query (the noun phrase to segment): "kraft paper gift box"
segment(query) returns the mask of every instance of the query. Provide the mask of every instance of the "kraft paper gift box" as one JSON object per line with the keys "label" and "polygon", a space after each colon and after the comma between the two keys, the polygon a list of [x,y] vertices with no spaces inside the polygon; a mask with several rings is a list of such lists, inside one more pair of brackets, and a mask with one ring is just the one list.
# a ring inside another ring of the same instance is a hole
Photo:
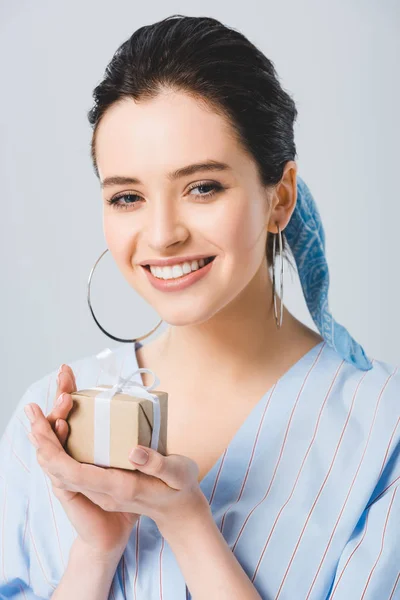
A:
{"label": "kraft paper gift box", "polygon": [[[136,470],[135,466],[130,462],[128,456],[132,448],[139,444],[155,449],[165,456],[167,443],[168,396],[166,392],[152,390],[159,382],[155,374],[149,369],[136,369],[128,379],[119,377],[115,385],[99,385],[72,393],[73,406],[66,420],[69,427],[69,434],[66,441],[65,450],[71,457],[80,462],[92,464],[103,467],[116,467],[131,470]],[[111,350],[107,350],[98,354],[97,358],[107,370],[108,374],[116,375],[115,365]],[[145,386],[142,382],[130,381],[134,374],[146,371],[152,374],[156,381],[150,386]]]}

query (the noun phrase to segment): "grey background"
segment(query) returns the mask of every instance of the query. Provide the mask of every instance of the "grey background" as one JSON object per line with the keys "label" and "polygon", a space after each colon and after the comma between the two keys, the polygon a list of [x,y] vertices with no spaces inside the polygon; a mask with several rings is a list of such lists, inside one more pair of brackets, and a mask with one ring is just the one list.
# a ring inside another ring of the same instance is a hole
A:
{"label": "grey background", "polygon": [[[324,223],[331,280],[330,305],[333,315],[363,345],[368,355],[395,364],[400,362],[399,286],[398,281],[399,237],[399,169],[400,43],[400,4],[395,0],[386,2],[337,0],[333,2],[287,0],[283,2],[164,2],[136,3],[129,1],[52,1],[0,0],[0,78],[1,276],[0,313],[2,317],[0,369],[2,396],[0,407],[0,435],[26,387],[60,365],[119,345],[98,330],[87,305],[87,281],[91,267],[106,247],[102,226],[102,204],[99,185],[90,164],[89,149],[91,131],[86,114],[92,104],[92,92],[117,47],[139,27],[175,13],[199,16],[212,16],[240,30],[274,62],[283,86],[294,97],[299,113],[296,127],[299,173],[313,193]],[[119,337],[136,337],[150,330],[160,318],[128,285],[107,253],[97,268],[92,285],[93,308],[104,327]],[[297,275],[286,269],[284,301],[290,311],[314,329]]]}

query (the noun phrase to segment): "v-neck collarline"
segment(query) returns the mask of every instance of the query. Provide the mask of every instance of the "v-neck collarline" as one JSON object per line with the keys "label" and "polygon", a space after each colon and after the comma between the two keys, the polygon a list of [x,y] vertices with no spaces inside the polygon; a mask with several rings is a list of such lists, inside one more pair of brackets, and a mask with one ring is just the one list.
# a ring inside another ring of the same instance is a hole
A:
{"label": "v-neck collarline", "polygon": [[[253,419],[257,411],[264,403],[271,392],[280,384],[289,379],[293,372],[301,367],[312,355],[317,353],[318,349],[325,347],[327,344],[325,338],[304,354],[283,373],[263,394],[257,402],[252,408],[249,413],[236,431],[226,447],[213,465],[200,481],[199,485],[203,492],[206,493],[205,489],[209,480],[214,477],[215,472],[224,456],[234,444]],[[140,341],[135,341],[133,348],[134,359],[136,363],[136,368],[140,369],[136,352],[144,345]],[[139,374],[142,384],[144,384],[142,373]]]}

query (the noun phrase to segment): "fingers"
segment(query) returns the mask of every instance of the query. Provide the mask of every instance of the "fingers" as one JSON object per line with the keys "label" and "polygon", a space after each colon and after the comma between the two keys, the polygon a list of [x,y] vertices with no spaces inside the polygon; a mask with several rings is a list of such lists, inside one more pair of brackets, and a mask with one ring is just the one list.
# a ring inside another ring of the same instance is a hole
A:
{"label": "fingers", "polygon": [[53,431],[47,419],[43,414],[39,406],[34,403],[30,403],[35,415],[35,420],[31,425],[31,430],[37,439],[39,446],[37,453],[37,459],[41,467],[48,473],[56,477],[68,485],[70,490],[79,490],[86,489],[97,492],[111,494],[115,491],[121,494],[126,491],[127,486],[125,477],[121,469],[104,468],[94,465],[78,462],[65,452],[60,445],[60,441]]}
{"label": "fingers", "polygon": [[[60,450],[62,449],[60,442],[49,421],[44,414],[40,406],[35,403],[31,403],[24,409],[31,423],[31,433],[37,437],[38,435],[54,448],[54,446]],[[27,412],[29,407],[30,412]]]}
{"label": "fingers", "polygon": [[58,418],[55,423],[55,432],[59,440],[63,447],[64,447],[69,433],[69,429],[68,424],[65,420]]}
{"label": "fingers", "polygon": [[170,487],[174,489],[179,490],[186,488],[198,487],[198,482],[199,466],[195,461],[186,456],[175,454],[164,456],[155,450],[147,447],[137,446],[146,452],[148,456],[147,461],[142,464],[134,462],[134,458],[129,457],[130,461],[143,473],[156,477],[164,482]]}
{"label": "fingers", "polygon": [[[55,423],[57,419],[66,419],[73,405],[72,399],[70,394],[77,391],[75,376],[71,368],[67,365],[62,365],[62,369],[58,377],[58,383],[55,396],[55,399],[52,411],[46,416],[53,429],[55,432]],[[61,400],[60,404],[56,403]]]}
{"label": "fingers", "polygon": [[[65,365],[65,370],[71,375],[72,379],[73,379],[74,389],[73,391],[77,391],[76,380],[75,375],[73,371],[69,365]],[[64,368],[64,365],[62,365],[63,366]],[[64,369],[62,369],[63,370],[64,372]]]}
{"label": "fingers", "polygon": [[29,404],[33,414],[31,421],[31,431],[37,439],[39,446],[37,453],[37,459],[41,467],[54,476],[66,481],[73,486],[98,492],[111,494],[115,491],[121,494],[126,492],[126,478],[121,469],[113,468],[104,468],[97,466],[78,462],[65,452],[58,437],[53,430],[48,418],[44,415],[40,406],[33,402]]}
{"label": "fingers", "polygon": [[77,478],[81,468],[81,463],[77,462],[65,452],[61,445],[58,437],[55,433],[48,419],[44,414],[40,406],[33,402],[29,405],[34,416],[30,418],[31,424],[31,432],[37,439],[39,446],[37,453],[37,459],[40,465],[56,476],[62,475],[68,473],[71,475],[71,481]]}
{"label": "fingers", "polygon": [[68,393],[72,393],[77,391],[75,376],[73,370],[67,365],[63,364],[60,369],[58,377],[58,384],[56,394],[56,400],[60,394],[64,391]]}

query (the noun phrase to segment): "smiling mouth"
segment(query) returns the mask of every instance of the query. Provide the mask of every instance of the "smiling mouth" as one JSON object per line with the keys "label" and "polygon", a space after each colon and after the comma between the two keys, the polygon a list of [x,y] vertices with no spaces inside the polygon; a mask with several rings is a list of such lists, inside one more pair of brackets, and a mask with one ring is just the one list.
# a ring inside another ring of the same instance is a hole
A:
{"label": "smiling mouth", "polygon": [[[196,269],[191,270],[189,273],[183,273],[183,275],[179,277],[174,277],[168,279],[179,279],[186,276],[191,274],[192,273],[200,270],[206,266],[216,258],[216,256],[211,256],[211,257],[204,259],[204,264],[203,266]],[[142,265],[143,269],[144,268],[151,273],[150,265]],[[164,279],[160,277],[160,279]]]}

